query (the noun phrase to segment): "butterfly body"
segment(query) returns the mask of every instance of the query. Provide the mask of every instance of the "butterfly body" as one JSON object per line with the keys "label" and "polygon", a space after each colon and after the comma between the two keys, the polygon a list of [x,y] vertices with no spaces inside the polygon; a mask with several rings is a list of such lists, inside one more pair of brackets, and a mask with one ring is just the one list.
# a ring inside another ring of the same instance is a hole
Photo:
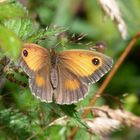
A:
{"label": "butterfly body", "polygon": [[43,101],[48,102],[55,102],[58,104],[70,104],[75,103],[82,99],[86,96],[88,92],[89,84],[94,83],[97,81],[106,73],[111,69],[113,63],[111,58],[105,55],[98,52],[95,52],[87,50],[82,50],[78,49],[70,50],[59,53],[58,53],[53,49],[49,50],[39,46],[39,45],[29,43],[25,43],[21,54],[20,65],[28,75],[29,77],[29,82],[30,88],[32,92],[35,96]]}
{"label": "butterfly body", "polygon": [[51,49],[50,54],[51,68],[50,77],[50,81],[53,88],[54,89],[56,89],[58,85],[58,80],[57,67],[57,62],[58,58],[56,57],[58,57],[54,49]]}

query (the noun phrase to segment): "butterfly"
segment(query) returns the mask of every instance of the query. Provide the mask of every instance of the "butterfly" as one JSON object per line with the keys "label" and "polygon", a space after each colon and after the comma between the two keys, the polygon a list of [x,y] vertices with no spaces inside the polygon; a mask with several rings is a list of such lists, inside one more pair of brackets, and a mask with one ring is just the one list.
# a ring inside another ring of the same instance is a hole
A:
{"label": "butterfly", "polygon": [[75,103],[83,99],[88,93],[89,85],[96,82],[103,76],[111,69],[113,63],[112,58],[109,57],[99,52],[95,51],[80,49],[75,49],[63,51],[59,53],[56,52],[54,48],[50,49],[47,49],[40,46],[36,44],[30,43],[25,43],[21,51],[21,56],[19,62],[19,64],[27,74],[29,77],[29,86],[31,91],[33,95],[40,99],[41,101],[49,103],[54,102],[58,104],[70,104]]}

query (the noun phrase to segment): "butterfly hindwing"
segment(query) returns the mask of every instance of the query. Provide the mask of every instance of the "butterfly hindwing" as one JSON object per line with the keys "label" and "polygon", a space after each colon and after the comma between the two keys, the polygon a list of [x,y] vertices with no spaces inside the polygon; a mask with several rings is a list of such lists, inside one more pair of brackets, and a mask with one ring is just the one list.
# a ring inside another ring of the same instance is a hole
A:
{"label": "butterfly hindwing", "polygon": [[49,66],[46,66],[44,67],[40,70],[32,77],[29,79],[29,83],[32,94],[38,98],[42,101],[47,102],[52,102],[53,95],[53,91],[50,81],[49,77],[50,71]]}
{"label": "butterfly hindwing", "polygon": [[88,91],[88,86],[84,83],[81,82],[83,81],[80,81],[76,75],[72,73],[62,65],[60,64],[59,63],[57,68],[58,72],[58,77],[59,77],[58,81],[58,85],[54,93],[54,96],[56,103],[61,104],[70,104],[75,103],[84,98],[86,95]]}

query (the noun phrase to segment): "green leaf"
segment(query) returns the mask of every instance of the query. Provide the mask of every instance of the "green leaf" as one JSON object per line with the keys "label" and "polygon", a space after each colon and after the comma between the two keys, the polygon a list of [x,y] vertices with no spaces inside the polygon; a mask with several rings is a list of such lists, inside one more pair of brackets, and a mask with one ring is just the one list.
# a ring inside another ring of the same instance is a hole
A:
{"label": "green leaf", "polygon": [[79,113],[77,112],[75,108],[76,108],[76,105],[72,104],[73,105],[59,105],[59,106],[64,113],[70,117],[75,120],[82,126],[88,129],[89,127],[84,123],[80,117]]}
{"label": "green leaf", "polygon": [[19,55],[21,47],[22,47],[22,44],[20,40],[13,32],[6,28],[0,25],[0,49],[2,49],[2,52],[5,54],[7,54],[13,58],[13,59],[17,59]]}
{"label": "green leaf", "polygon": [[35,110],[39,104],[39,100],[35,100],[35,99],[29,91],[29,90],[24,89],[26,90],[21,90],[17,93],[19,94],[13,94],[14,97],[12,98],[14,98],[16,103],[19,108],[23,110],[27,108],[30,108]]}
{"label": "green leaf", "polygon": [[38,25],[33,23],[30,19],[9,19],[11,20],[7,20],[3,22],[3,25],[14,32],[18,36],[23,40],[26,40],[38,31]]}
{"label": "green leaf", "polygon": [[18,2],[12,1],[6,2],[8,1],[4,2],[1,2],[0,5],[0,21],[6,19],[18,17],[25,17],[27,14],[27,10]]}
{"label": "green leaf", "polygon": [[50,28],[42,29],[38,30],[37,32],[30,37],[28,38],[27,42],[36,42],[42,46],[49,48],[53,47],[51,46],[56,46],[56,44],[61,44],[61,42],[59,38],[59,35],[67,30],[67,28],[57,27],[48,27]]}
{"label": "green leaf", "polygon": [[[51,38],[55,37],[59,34],[67,30],[66,28],[58,27],[51,27],[47,29],[39,29],[39,27],[37,23],[35,23],[29,19],[19,19],[15,18],[17,19],[11,19],[3,21],[2,24],[6,27],[11,30],[24,41],[29,42],[35,42],[45,37],[49,38],[50,41],[51,39]],[[55,40],[53,39],[52,39],[53,41]]]}

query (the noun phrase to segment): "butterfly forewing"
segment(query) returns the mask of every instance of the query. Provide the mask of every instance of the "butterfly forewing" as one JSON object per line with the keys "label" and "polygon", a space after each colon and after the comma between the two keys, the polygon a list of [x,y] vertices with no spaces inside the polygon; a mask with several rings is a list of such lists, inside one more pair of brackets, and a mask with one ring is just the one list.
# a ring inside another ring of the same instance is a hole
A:
{"label": "butterfly forewing", "polygon": [[29,76],[33,75],[35,73],[39,70],[45,65],[47,65],[50,60],[49,59],[49,55],[48,50],[44,48],[39,46],[39,45],[34,44],[26,43],[22,49],[21,53],[21,57],[19,63],[19,64]]}
{"label": "butterfly forewing", "polygon": [[103,54],[102,53],[85,50],[71,50],[69,51],[65,51],[63,52],[59,55],[60,59],[60,63],[66,68],[74,74],[83,82],[87,84],[94,83],[97,81],[111,69],[112,65],[113,62],[111,58]]}

